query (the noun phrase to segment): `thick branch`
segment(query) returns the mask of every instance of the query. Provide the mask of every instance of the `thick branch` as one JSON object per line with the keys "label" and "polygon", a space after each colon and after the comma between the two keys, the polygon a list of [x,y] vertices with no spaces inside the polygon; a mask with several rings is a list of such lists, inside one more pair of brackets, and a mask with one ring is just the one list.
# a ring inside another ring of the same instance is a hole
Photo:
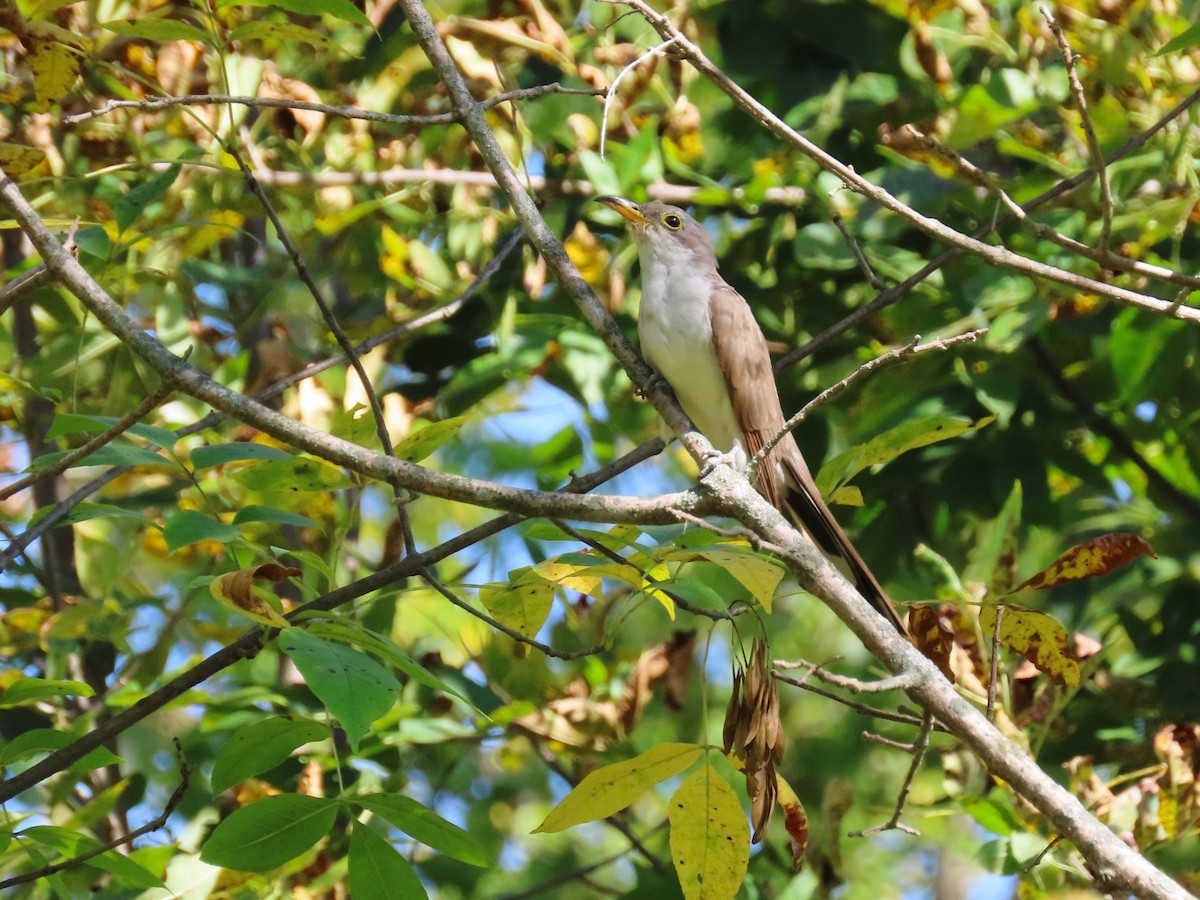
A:
{"label": "thick branch", "polygon": [[[715,511],[718,500],[690,491],[651,499],[608,496],[581,496],[516,488],[440,472],[386,456],[312,428],[276,412],[211,379],[170,352],[127,315],[69,252],[55,239],[10,178],[0,174],[0,198],[8,204],[16,220],[54,274],[114,335],[181,391],[292,446],[370,478],[396,483],[414,492],[484,507],[517,512],[529,516],[550,515],[589,521],[666,524],[677,521],[670,508],[674,507],[702,515]],[[610,325],[630,353],[630,364],[644,368],[609,319]],[[532,210],[543,231],[549,231]],[[608,317],[588,290],[604,317]],[[586,285],[575,271],[578,284]]]}

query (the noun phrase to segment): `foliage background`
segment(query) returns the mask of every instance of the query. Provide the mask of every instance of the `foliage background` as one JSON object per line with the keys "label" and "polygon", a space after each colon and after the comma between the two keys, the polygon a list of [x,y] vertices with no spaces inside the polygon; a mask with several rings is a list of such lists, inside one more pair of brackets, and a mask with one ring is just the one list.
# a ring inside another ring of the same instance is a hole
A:
{"label": "foliage background", "polygon": [[[305,111],[210,105],[122,111],[70,122],[108,100],[213,93],[318,101],[407,116],[447,112],[449,103],[396,5],[380,0],[354,14],[335,4],[22,3],[2,18],[4,140],[45,155],[20,183],[44,217],[63,228],[80,218],[76,240],[87,269],[174,353],[247,393],[338,349],[228,148],[248,162],[351,339],[361,340],[448,303],[482,270],[516,223],[493,188],[465,176],[484,168],[460,126],[374,123]],[[890,428],[933,415],[997,419],[975,435],[910,453],[856,479],[865,505],[838,510],[897,601],[950,599],[990,580],[992,525],[1016,483],[1022,485],[1015,568],[1020,581],[1081,540],[1114,531],[1140,534],[1159,554],[1110,577],[1062,587],[1030,601],[1103,646],[1071,702],[1009,712],[1046,768],[1091,755],[1102,778],[1156,770],[1155,732],[1197,719],[1198,466],[1195,328],[961,256],[861,327],[825,343],[778,379],[789,412],[892,345],[988,326],[985,340],[884,370],[815,412],[798,435],[813,466]],[[155,816],[180,779],[171,739],[177,737],[194,775],[167,828],[141,841],[136,857],[176,889],[193,880],[241,897],[287,889],[334,890],[344,877],[347,827],[280,873],[218,876],[194,856],[221,814],[263,793],[378,789],[411,797],[464,827],[496,864],[475,868],[390,833],[437,896],[657,895],[678,890],[666,852],[665,792],[641,799],[624,820],[646,851],[627,853],[629,836],[601,822],[555,835],[529,835],[578,774],[667,740],[718,741],[732,658],[731,627],[684,613],[673,623],[657,603],[610,583],[599,598],[562,590],[540,638],[563,652],[608,642],[605,652],[569,661],[527,652],[414,578],[361,599],[338,613],[385,634],[471,704],[412,678],[358,749],[326,740],[219,797],[206,780],[231,732],[270,713],[323,718],[323,707],[273,645],[116,739],[121,765],[47,782],[8,807],[5,835],[45,822],[108,839]],[[301,567],[304,591],[315,594],[395,561],[404,545],[388,490],[330,474],[332,490],[298,490],[287,479],[249,487],[236,466],[189,466],[195,448],[256,437],[227,421],[176,444],[167,463],[134,466],[89,499],[110,509],[50,533],[6,565],[0,622],[7,685],[23,675],[88,682],[95,695],[0,710],[0,732],[9,743],[35,726],[80,735],[238,636],[247,625],[196,581],[281,556]],[[690,4],[673,14],[732,78],[819,145],[919,210],[968,234],[993,220],[998,203],[940,158],[891,138],[911,122],[991,173],[1019,203],[1091,164],[1061,55],[1038,8],[1020,3],[773,2]],[[614,220],[582,188],[640,198],[662,182],[696,187],[688,199],[713,232],[725,277],[749,299],[770,341],[797,347],[875,297],[832,219],[837,212],[886,284],[901,280],[944,249],[903,218],[874,208],[758,127],[684,64],[660,57],[631,71],[612,100],[605,158],[599,157],[600,98],[554,93],[491,109],[489,119],[513,161],[535,178],[545,217],[632,340],[637,302],[635,253]],[[522,246],[455,315],[365,356],[395,441],[428,422],[468,417],[428,463],[479,478],[553,489],[657,434],[656,418],[531,250]],[[865,720],[830,700],[789,690],[782,696],[789,749],[782,770],[808,808],[814,837],[806,871],[793,878],[780,825],[753,858],[743,896],[806,896],[846,879],[850,896],[942,893],[964,858],[1011,876],[1044,847],[1049,834],[942,735],[916,782],[907,818],[924,836],[848,840],[839,835],[887,819],[908,758],[859,738]],[[1,336],[5,468],[12,473],[83,438],[63,415],[123,416],[156,386],[147,369],[64,291],[48,286],[10,310]],[[427,3],[477,97],[555,82],[600,88],[658,39],[640,18],[602,3]],[[1192,5],[1154,2],[1077,3],[1054,10],[1075,49],[1100,147],[1111,153],[1190,93],[1198,75],[1192,51],[1152,55],[1187,24]],[[1186,273],[1194,260],[1195,122],[1191,111],[1111,168],[1114,249]],[[438,565],[439,579],[478,608],[479,586],[579,545],[537,522],[511,530]],[[776,659],[848,657],[844,671],[863,671],[869,660],[825,609],[786,584],[764,624]],[[699,628],[699,655],[681,709],[670,709],[660,687],[627,737],[611,719],[642,653],[683,628]],[[283,397],[285,413],[377,448],[354,376],[338,365]],[[1195,819],[1149,822],[1150,788],[1116,802],[1112,820],[1171,870],[1198,869]],[[1178,288],[1106,270],[1010,223],[993,238],[1022,254],[1171,299]],[[423,498],[408,506],[416,547],[429,547],[489,518],[484,510]],[[4,528],[16,535],[100,470],[85,468],[2,502]],[[1091,183],[1037,214],[1058,231],[1095,246],[1103,212]],[[689,463],[675,448],[611,482],[606,491],[647,495],[690,482]],[[720,608],[745,594],[719,566],[691,567],[692,597]],[[76,895],[104,875],[90,865],[17,889],[21,896]],[[1050,894],[1075,882],[1079,864],[1066,853],[1020,880],[1027,890]],[[209,411],[177,393],[146,421],[178,429]],[[0,862],[10,875],[43,864],[28,839],[11,839]],[[13,229],[4,231],[6,280],[36,262]],[[185,509],[238,529],[163,533]],[[234,522],[251,505],[308,517],[277,522]],[[644,547],[671,540],[683,529],[645,530]],[[966,584],[962,592],[922,548],[931,548]],[[138,894],[115,877],[104,896]],[[883,734],[911,740],[911,730],[878,724]]]}

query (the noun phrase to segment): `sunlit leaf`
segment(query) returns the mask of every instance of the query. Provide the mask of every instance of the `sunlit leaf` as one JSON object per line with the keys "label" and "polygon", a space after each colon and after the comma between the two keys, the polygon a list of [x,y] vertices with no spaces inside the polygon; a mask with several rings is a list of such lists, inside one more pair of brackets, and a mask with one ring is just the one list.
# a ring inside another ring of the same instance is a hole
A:
{"label": "sunlit leaf", "polygon": [[294,23],[265,20],[259,20],[246,23],[235,28],[229,35],[230,40],[244,41],[255,40],[266,40],[284,43],[301,43],[329,50],[341,49],[339,45],[328,36]]}
{"label": "sunlit leaf", "polygon": [[776,772],[776,778],[778,793],[777,801],[785,816],[785,828],[789,836],[791,851],[792,874],[796,874],[800,871],[810,838],[810,832],[807,814],[799,798],[789,783]]}
{"label": "sunlit leaf", "polygon": [[406,796],[397,794],[374,794],[352,798],[354,802],[385,819],[400,831],[438,851],[468,864],[483,867],[491,865],[492,860],[475,838],[468,832],[441,817],[428,808]]}
{"label": "sunlit leaf", "polygon": [[732,900],[741,888],[749,863],[750,831],[745,814],[734,791],[712,766],[706,766],[686,780],[670,800],[669,809],[671,856],[686,900]]}
{"label": "sunlit leaf", "polygon": [[[92,837],[63,827],[45,825],[26,828],[20,832],[22,837],[52,848],[66,858],[72,858],[102,846],[100,841]],[[164,887],[163,880],[127,856],[108,850],[87,860],[87,865],[107,871],[123,884],[143,890]]]}
{"label": "sunlit leaf", "polygon": [[680,743],[661,743],[632,759],[602,767],[591,772],[552,810],[533,833],[561,831],[581,823],[608,817],[625,808],[653,786],[686,770],[702,755],[703,749],[700,745]]}
{"label": "sunlit leaf", "polygon": [[40,109],[47,109],[65,97],[77,80],[80,72],[80,58],[78,52],[63,43],[53,42],[45,42],[36,44],[26,59],[34,77],[34,87]]}
{"label": "sunlit leaf", "polygon": [[265,872],[278,867],[300,855],[330,833],[340,807],[339,801],[295,794],[280,794],[268,797],[236,810],[217,825],[201,850],[201,859],[211,865],[247,872]]}
{"label": "sunlit leaf", "polygon": [[468,416],[459,416],[432,423],[412,433],[395,447],[395,454],[398,458],[415,463],[422,461],[458,433],[467,420]]}
{"label": "sunlit leaf", "polygon": [[545,622],[552,607],[555,587],[552,583],[539,581],[511,585],[501,583],[484,585],[480,589],[480,600],[491,615],[501,623],[529,638],[534,638]]}
{"label": "sunlit leaf", "polygon": [[[1059,622],[1045,613],[1004,603],[999,638],[1004,646],[1024,656],[1040,671],[1072,688],[1078,687],[1080,679],[1080,666],[1074,655],[1068,633]],[[989,603],[983,605],[980,611],[980,624],[986,637],[994,633],[998,604]]]}
{"label": "sunlit leaf", "polygon": [[285,630],[278,638],[278,645],[293,661],[312,691],[342,725],[352,746],[356,750],[361,739],[370,729],[371,724],[390,710],[399,693],[399,685],[394,676],[374,658],[345,645],[320,639],[294,627]]}
{"label": "sunlit leaf", "polygon": [[865,469],[886,463],[909,451],[974,432],[995,421],[995,415],[973,421],[947,416],[935,416],[897,426],[862,444],[857,445],[829,460],[817,475],[816,481],[822,495],[828,495]]}
{"label": "sunlit leaf", "polygon": [[293,455],[273,446],[252,442],[244,441],[235,443],[203,446],[195,448],[190,454],[190,462],[195,469],[199,470],[236,461],[263,460],[291,460]]}

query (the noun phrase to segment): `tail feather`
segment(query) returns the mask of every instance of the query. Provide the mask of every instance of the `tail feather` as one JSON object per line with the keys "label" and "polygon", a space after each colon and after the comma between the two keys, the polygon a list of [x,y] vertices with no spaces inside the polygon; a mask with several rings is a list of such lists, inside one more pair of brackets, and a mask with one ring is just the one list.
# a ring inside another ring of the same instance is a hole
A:
{"label": "tail feather", "polygon": [[782,460],[786,475],[786,488],[781,507],[814,541],[827,554],[841,558],[850,569],[856,588],[873,607],[892,623],[899,633],[907,635],[907,631],[898,612],[869,568],[838,523],[822,498],[802,458],[797,452],[798,463],[789,453]]}

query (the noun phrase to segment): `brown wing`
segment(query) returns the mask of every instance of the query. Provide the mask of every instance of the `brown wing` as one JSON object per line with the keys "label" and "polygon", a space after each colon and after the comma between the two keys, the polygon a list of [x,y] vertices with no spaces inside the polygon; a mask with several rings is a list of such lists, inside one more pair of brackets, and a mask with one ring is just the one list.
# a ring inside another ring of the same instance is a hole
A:
{"label": "brown wing", "polygon": [[[784,422],[766,341],[746,301],[731,287],[722,283],[711,292],[710,309],[714,348],[728,388],[733,409],[741,427],[747,454],[752,457],[783,426]],[[758,471],[757,489],[775,508],[783,508],[777,465],[782,444],[776,447]]]}
{"label": "brown wing", "polygon": [[[746,301],[733,288],[723,284],[713,290],[710,301],[713,343],[742,432],[747,453],[752,457],[785,424],[766,341]],[[778,443],[758,471],[757,489],[772,505],[790,515],[826,553],[842,558],[850,569],[858,591],[903,634],[907,633],[899,616],[869,568],[841,528],[821,496],[794,439],[790,435]],[[780,485],[780,465],[786,473],[787,485]]]}

